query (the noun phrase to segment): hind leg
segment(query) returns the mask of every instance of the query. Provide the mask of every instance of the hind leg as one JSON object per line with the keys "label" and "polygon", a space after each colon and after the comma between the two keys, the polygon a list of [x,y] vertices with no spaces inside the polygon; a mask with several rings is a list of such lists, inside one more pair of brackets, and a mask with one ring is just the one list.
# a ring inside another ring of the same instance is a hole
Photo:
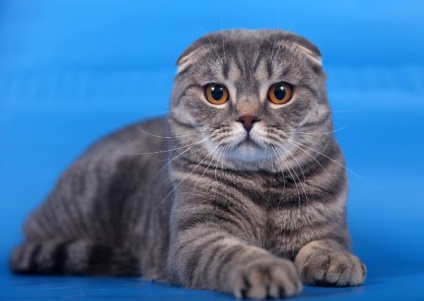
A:
{"label": "hind leg", "polygon": [[49,241],[40,242],[26,241],[14,250],[10,261],[10,265],[13,272],[17,273],[32,274],[61,274],[84,275],[135,275],[139,274],[137,260],[133,255],[118,248],[86,240],[51,240]]}

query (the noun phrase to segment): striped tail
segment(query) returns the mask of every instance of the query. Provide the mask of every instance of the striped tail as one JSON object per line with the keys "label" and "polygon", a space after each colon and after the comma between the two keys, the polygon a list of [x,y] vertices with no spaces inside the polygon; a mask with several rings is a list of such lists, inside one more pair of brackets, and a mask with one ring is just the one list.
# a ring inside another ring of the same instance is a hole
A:
{"label": "striped tail", "polygon": [[13,251],[10,261],[10,267],[13,272],[21,274],[60,274],[79,275],[124,276],[139,275],[138,261],[135,256],[117,248],[106,245],[83,240],[76,241],[66,241],[31,242],[29,241],[25,242]]}

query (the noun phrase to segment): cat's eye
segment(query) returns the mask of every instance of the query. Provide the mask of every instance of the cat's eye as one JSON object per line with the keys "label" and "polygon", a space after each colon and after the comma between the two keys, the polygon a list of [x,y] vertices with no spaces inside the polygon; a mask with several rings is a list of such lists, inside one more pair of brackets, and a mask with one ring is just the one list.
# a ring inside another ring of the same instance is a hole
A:
{"label": "cat's eye", "polygon": [[268,98],[272,103],[277,104],[284,104],[291,100],[291,99],[293,95],[293,87],[289,84],[285,82],[280,82],[271,86],[268,92]]}
{"label": "cat's eye", "polygon": [[219,84],[209,84],[205,86],[205,96],[208,101],[213,104],[218,105],[223,104],[227,101],[229,97],[229,93],[227,88],[223,85]]}

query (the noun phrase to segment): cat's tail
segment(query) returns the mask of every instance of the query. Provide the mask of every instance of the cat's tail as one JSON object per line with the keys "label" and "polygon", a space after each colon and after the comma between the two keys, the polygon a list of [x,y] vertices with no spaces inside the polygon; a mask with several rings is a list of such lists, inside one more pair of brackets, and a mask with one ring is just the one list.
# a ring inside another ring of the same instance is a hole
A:
{"label": "cat's tail", "polygon": [[35,242],[26,241],[14,250],[10,259],[10,267],[13,272],[21,274],[59,274],[82,275],[101,275],[110,276],[114,275],[121,276],[139,275],[139,265],[135,256],[118,248],[98,243],[82,240],[75,241],[57,241]]}

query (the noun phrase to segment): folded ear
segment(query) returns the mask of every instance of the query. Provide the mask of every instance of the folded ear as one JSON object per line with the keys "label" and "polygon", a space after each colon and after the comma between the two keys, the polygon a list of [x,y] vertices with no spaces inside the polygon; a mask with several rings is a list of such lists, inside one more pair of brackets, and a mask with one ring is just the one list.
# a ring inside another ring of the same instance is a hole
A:
{"label": "folded ear", "polygon": [[191,45],[186,49],[182,53],[177,60],[176,64],[178,67],[177,74],[178,74],[185,70],[190,66],[201,56],[208,51],[209,42],[210,41],[206,39],[206,36],[197,40]]}
{"label": "folded ear", "polygon": [[280,32],[282,42],[288,42],[293,49],[297,52],[309,59],[312,63],[318,66],[322,66],[322,61],[321,54],[318,48],[311,42],[305,38],[288,32]]}

